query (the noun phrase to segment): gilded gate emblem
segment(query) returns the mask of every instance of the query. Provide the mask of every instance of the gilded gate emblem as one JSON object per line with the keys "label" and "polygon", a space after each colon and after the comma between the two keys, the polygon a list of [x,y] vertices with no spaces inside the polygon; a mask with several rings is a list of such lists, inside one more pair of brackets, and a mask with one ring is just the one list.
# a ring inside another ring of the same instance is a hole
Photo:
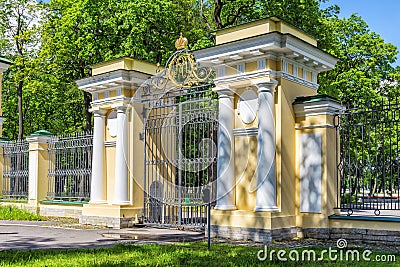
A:
{"label": "gilded gate emblem", "polygon": [[200,84],[209,81],[214,72],[212,68],[204,66],[200,66],[196,61],[194,55],[187,50],[188,40],[181,35],[179,39],[174,43],[177,50],[169,59],[166,64],[164,70],[151,79],[151,85],[160,90],[164,90],[170,88],[174,88],[178,89],[183,88],[189,88]]}

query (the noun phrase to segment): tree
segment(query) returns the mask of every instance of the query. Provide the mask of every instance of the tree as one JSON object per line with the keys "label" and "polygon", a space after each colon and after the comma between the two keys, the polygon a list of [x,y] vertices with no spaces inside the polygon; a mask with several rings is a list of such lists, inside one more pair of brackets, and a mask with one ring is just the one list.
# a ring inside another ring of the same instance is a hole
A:
{"label": "tree", "polygon": [[254,20],[272,16],[277,16],[289,22],[311,34],[317,34],[318,22],[320,17],[328,12],[320,9],[320,3],[327,1],[313,0],[255,0],[235,0],[231,1],[217,0],[200,0],[200,14],[204,23],[208,26],[209,30],[213,30],[220,29],[248,22]]}
{"label": "tree", "polygon": [[386,97],[391,91],[390,87],[381,82],[393,80],[398,72],[391,64],[395,62],[398,51],[394,45],[385,42],[378,34],[371,31],[365,21],[357,15],[353,14],[348,18],[339,19],[338,17],[327,18],[323,22],[326,28],[326,32],[331,34],[329,46],[325,46],[325,50],[339,58],[339,61],[334,70],[319,75],[320,88],[319,92],[328,94],[339,99],[344,103],[359,102],[364,104],[369,101],[377,100],[380,101],[382,97]]}
{"label": "tree", "polygon": [[24,0],[20,1],[12,0],[0,0],[0,29],[1,35],[4,39],[1,44],[2,45],[1,49],[2,53],[10,57],[14,63],[9,70],[12,72],[12,81],[8,81],[16,87],[18,102],[18,139],[22,139],[24,131],[23,129],[24,125],[23,94],[23,90],[29,75],[31,61],[38,49],[38,44],[39,38],[37,29],[39,24],[38,22],[40,18],[40,6],[34,0]]}
{"label": "tree", "polygon": [[90,130],[92,126],[90,109],[91,95],[86,92],[75,93],[79,90],[74,81],[89,76],[91,65],[105,61],[125,56],[141,59],[155,63],[160,63],[168,57],[173,48],[175,39],[179,37],[181,30],[190,39],[200,39],[204,33],[200,28],[201,23],[195,19],[193,1],[189,0],[169,1],[171,0],[143,1],[87,1],[83,0],[73,1],[52,0],[47,7],[48,15],[43,28],[43,47],[40,56],[47,73],[53,75],[60,85],[67,88],[75,95],[82,94],[83,104],[78,112],[84,112],[85,116],[84,130]]}

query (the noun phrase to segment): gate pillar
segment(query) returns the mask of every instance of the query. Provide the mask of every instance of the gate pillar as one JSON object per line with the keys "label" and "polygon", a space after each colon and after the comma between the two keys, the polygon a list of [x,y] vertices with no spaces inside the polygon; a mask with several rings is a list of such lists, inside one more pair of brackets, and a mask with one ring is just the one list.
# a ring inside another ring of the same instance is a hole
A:
{"label": "gate pillar", "polygon": [[28,193],[28,205],[31,210],[38,212],[39,210],[39,200],[46,199],[48,184],[48,174],[47,176],[48,168],[49,157],[48,148],[48,144],[50,140],[50,133],[47,135],[42,135],[38,133],[34,133],[26,138],[29,143],[29,177],[28,186],[29,184]]}
{"label": "gate pillar", "polygon": [[219,96],[219,126],[218,131],[217,176],[217,196],[215,209],[222,210],[232,210],[236,209],[235,200],[235,189],[234,160],[234,138],[233,134],[234,122],[234,97],[232,92],[224,88],[214,88],[214,91],[218,92]]}
{"label": "gate pillar", "polygon": [[[228,157],[234,160],[233,177],[230,181],[235,181],[234,193],[236,210],[224,210],[218,209],[220,202],[211,213],[211,234],[236,239],[249,239],[266,242],[275,239],[292,238],[298,234],[302,225],[298,223],[299,189],[296,174],[297,147],[296,140],[296,116],[292,104],[298,96],[312,96],[318,93],[317,73],[333,69],[338,59],[318,48],[317,40],[304,32],[275,17],[271,17],[216,32],[216,46],[194,51],[197,62],[210,65],[217,69],[217,76],[214,81],[216,88],[229,88],[233,93],[233,106],[235,118],[232,141],[235,155]],[[218,161],[222,160],[223,150],[218,151]],[[218,179],[228,179],[219,175]],[[224,165],[218,162],[218,168]],[[224,183],[217,182],[217,187]],[[325,218],[326,214],[319,215]]]}
{"label": "gate pillar", "polygon": [[143,159],[143,142],[140,135],[143,129],[142,107],[132,103],[132,98],[139,87],[152,75],[156,73],[157,66],[152,64],[125,57],[92,66],[92,76],[78,81],[78,88],[92,94],[91,108],[94,113],[94,131],[92,173],[90,203],[83,205],[80,223],[106,226],[116,228],[128,227],[139,222],[143,211]]}
{"label": "gate pillar", "polygon": [[258,113],[263,115],[258,117],[258,139],[257,156],[258,160],[257,177],[256,204],[255,211],[269,211],[278,210],[276,203],[276,145],[275,138],[274,101],[274,95],[275,89],[278,83],[276,80],[270,79],[264,79],[266,80],[255,81],[251,83],[258,88]]}
{"label": "gate pillar", "polygon": [[297,225],[302,227],[304,236],[309,237],[330,238],[327,234],[329,226],[329,216],[341,210],[335,210],[339,186],[337,179],[337,151],[338,147],[336,142],[337,134],[335,126],[335,115],[344,110],[340,102],[326,95],[317,95],[305,97],[297,97],[293,105],[296,118],[296,135],[298,154],[296,166],[296,182],[298,189],[297,196],[299,205],[297,217]]}

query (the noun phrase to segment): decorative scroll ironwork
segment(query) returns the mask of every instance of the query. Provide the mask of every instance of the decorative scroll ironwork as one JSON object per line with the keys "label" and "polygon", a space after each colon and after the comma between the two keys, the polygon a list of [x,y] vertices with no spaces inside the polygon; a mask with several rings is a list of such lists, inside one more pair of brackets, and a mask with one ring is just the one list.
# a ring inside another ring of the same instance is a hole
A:
{"label": "decorative scroll ironwork", "polygon": [[3,157],[4,161],[3,174],[3,180],[2,197],[8,199],[26,199],[28,196],[29,154],[29,143],[25,141],[16,141],[14,142],[2,142],[1,145],[3,148]]}
{"label": "decorative scroll ironwork", "polygon": [[85,202],[89,201],[90,195],[90,186],[92,167],[93,134],[89,133],[77,133],[69,135],[65,135],[58,137],[52,137],[49,147],[49,157],[50,161],[48,176],[49,180],[47,198],[48,200],[69,201],[74,201]]}
{"label": "decorative scroll ironwork", "polygon": [[214,77],[215,72],[212,67],[203,66],[196,62],[194,55],[190,51],[186,49],[187,43],[187,39],[182,36],[177,40],[175,45],[178,50],[168,59],[164,69],[151,78],[140,87],[135,96],[134,100],[142,102],[148,100],[152,101],[161,98],[164,93],[181,89],[189,89],[192,87],[210,83]]}
{"label": "decorative scroll ironwork", "polygon": [[393,101],[386,101],[382,103],[371,105],[361,108],[347,108],[346,112],[337,115],[336,119],[338,136],[337,143],[337,151],[339,152],[337,168],[338,172],[338,183],[340,183],[340,191],[338,195],[338,203],[340,203],[340,208],[346,210],[350,216],[355,210],[373,210],[375,215],[379,215],[381,210],[400,210],[400,104],[397,98]]}
{"label": "decorative scroll ironwork", "polygon": [[189,52],[185,49],[175,52],[168,61],[164,70],[160,74],[156,76],[151,79],[151,83],[156,89],[160,90],[164,90],[167,86],[175,88],[189,88],[193,86],[196,86],[207,81],[213,73],[212,69],[207,67],[202,67],[197,64],[193,54]]}

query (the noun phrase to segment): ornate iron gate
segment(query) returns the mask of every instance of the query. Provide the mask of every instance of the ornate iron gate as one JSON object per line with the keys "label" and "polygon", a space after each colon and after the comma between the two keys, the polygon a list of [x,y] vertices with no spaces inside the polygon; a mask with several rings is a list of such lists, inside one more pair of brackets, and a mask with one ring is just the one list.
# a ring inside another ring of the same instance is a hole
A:
{"label": "ornate iron gate", "polygon": [[145,176],[144,219],[146,223],[169,225],[180,225],[200,227],[204,227],[207,217],[207,204],[210,200],[209,196],[214,192],[213,182],[216,178],[217,139],[218,119],[218,101],[216,93],[212,92],[212,85],[208,82],[213,73],[211,69],[198,67],[192,54],[185,49],[181,49],[174,53],[168,61],[166,67],[163,72],[149,80],[141,89],[141,102],[145,104],[144,110]]}
{"label": "ornate iron gate", "polygon": [[388,101],[378,104],[366,106],[362,108],[349,108],[344,112],[338,115],[336,119],[338,135],[337,143],[338,159],[338,181],[340,185],[340,190],[338,197],[339,208],[346,210],[350,216],[354,210],[373,210],[375,215],[379,215],[381,210],[400,210],[400,109],[400,104],[397,99],[394,101]]}

